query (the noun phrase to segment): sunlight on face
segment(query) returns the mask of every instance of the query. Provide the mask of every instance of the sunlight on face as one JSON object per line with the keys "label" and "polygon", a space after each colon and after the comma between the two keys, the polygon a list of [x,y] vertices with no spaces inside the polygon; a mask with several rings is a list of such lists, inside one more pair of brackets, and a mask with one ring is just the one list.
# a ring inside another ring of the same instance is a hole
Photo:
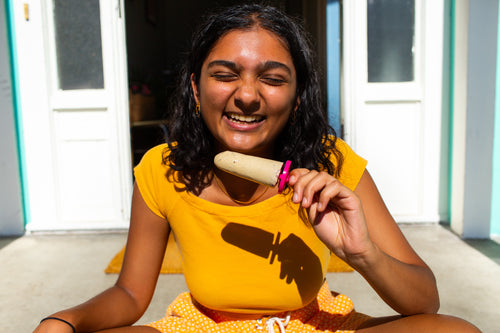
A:
{"label": "sunlight on face", "polygon": [[203,63],[198,87],[193,76],[191,80],[196,101],[200,103],[203,119],[214,137],[217,151],[231,150],[254,155],[272,156],[275,140],[286,124],[292,110],[298,106],[296,74],[290,53],[278,36],[260,27],[250,30],[234,30],[224,35],[215,45]]}

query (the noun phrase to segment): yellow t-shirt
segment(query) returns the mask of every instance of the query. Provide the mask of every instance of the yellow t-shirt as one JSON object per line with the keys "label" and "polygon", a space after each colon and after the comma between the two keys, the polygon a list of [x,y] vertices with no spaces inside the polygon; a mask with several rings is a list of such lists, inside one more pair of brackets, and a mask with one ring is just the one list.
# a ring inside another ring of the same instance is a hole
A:
{"label": "yellow t-shirt", "polygon": [[[216,310],[246,313],[270,313],[299,309],[314,300],[323,283],[330,254],[329,250],[317,237],[309,223],[301,218],[305,214],[299,214],[299,205],[291,202],[292,190],[287,190],[264,201],[252,205],[239,207],[221,205],[204,200],[183,189],[183,185],[166,176],[169,167],[162,163],[162,156],[168,145],[163,144],[149,150],[135,169],[136,182],[147,205],[154,213],[168,221],[180,250],[186,282],[193,297],[204,306]],[[339,180],[350,189],[355,189],[366,167],[366,161],[356,155],[343,141],[338,140],[337,145],[344,157],[344,163]]]}

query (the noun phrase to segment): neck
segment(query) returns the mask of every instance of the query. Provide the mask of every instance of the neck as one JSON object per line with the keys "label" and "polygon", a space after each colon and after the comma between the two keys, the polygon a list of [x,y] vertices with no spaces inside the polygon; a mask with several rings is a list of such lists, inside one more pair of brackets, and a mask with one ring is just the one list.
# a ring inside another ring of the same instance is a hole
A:
{"label": "neck", "polygon": [[256,202],[260,199],[264,199],[268,198],[265,196],[268,192],[272,193],[267,186],[255,183],[233,175],[216,168],[214,171],[214,179],[212,183],[215,185],[222,194],[232,201],[240,205],[251,204]]}

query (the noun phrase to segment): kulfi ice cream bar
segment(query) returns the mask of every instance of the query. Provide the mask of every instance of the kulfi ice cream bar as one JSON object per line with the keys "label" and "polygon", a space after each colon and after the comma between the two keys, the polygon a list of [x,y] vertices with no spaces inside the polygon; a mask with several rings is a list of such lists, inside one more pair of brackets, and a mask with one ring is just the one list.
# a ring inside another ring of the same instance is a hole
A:
{"label": "kulfi ice cream bar", "polygon": [[282,162],[230,151],[226,151],[216,155],[214,159],[215,165],[220,169],[242,178],[262,184],[270,186],[274,186],[278,184],[278,189],[280,193],[283,191],[288,181],[290,167],[291,165],[291,161]]}

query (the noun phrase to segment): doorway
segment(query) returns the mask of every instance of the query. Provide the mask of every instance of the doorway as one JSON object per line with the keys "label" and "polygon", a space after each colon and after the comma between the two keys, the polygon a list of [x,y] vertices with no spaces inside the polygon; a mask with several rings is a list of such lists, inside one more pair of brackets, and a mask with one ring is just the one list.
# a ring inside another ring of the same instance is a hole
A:
{"label": "doorway", "polygon": [[[147,1],[125,0],[126,31],[131,137],[132,158],[134,166],[139,162],[143,154],[150,148],[165,141],[167,133],[167,124],[169,101],[174,89],[176,77],[184,53],[189,47],[191,35],[203,16],[220,8],[243,3],[238,0],[216,0],[198,1],[194,0],[178,1],[169,1],[151,0]],[[312,36],[318,51],[321,67],[326,68],[321,59],[326,63],[326,0],[307,1],[297,0],[273,0],[265,3],[279,8],[291,15],[304,17],[305,24]],[[256,1],[246,1],[252,4]],[[324,81],[322,87],[327,87]]]}
{"label": "doorway", "polygon": [[[145,150],[163,141],[166,134],[164,120],[179,61],[189,42],[190,36],[200,17],[216,8],[242,2],[237,0],[199,1],[125,0],[116,2],[103,0],[82,1],[74,0],[45,0],[16,4],[12,8],[17,56],[20,104],[17,111],[23,135],[23,155],[26,162],[26,176],[22,179],[27,185],[23,192],[26,214],[26,231],[51,230],[121,229],[128,226],[132,187],[131,164],[136,164]],[[312,36],[319,55],[320,67],[325,68],[325,10],[327,0],[274,0],[266,2],[296,16],[302,16]],[[83,78],[95,73],[87,83],[65,79]],[[90,61],[85,60],[82,55],[91,55]],[[127,92],[131,97],[127,106]],[[131,144],[135,157],[131,158]]]}

